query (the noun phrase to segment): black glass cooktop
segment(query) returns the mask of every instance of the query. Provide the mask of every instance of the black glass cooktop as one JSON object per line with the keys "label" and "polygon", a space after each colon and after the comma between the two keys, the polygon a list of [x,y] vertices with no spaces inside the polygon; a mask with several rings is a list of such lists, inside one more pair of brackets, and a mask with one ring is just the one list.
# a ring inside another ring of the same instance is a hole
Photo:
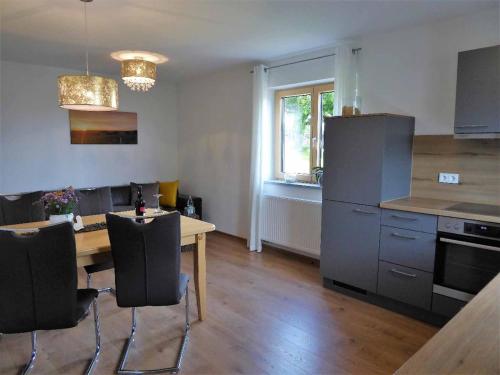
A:
{"label": "black glass cooktop", "polygon": [[467,213],[484,215],[493,216],[500,216],[500,206],[490,205],[485,204],[465,203],[459,203],[447,208],[448,210]]}

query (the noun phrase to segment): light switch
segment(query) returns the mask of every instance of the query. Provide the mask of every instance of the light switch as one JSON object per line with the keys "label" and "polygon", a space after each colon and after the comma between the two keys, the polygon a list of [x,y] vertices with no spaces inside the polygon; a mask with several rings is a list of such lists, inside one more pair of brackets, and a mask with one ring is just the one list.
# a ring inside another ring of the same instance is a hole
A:
{"label": "light switch", "polygon": [[438,181],[439,183],[452,184],[459,184],[460,180],[460,175],[457,173],[446,173],[440,172],[439,175]]}

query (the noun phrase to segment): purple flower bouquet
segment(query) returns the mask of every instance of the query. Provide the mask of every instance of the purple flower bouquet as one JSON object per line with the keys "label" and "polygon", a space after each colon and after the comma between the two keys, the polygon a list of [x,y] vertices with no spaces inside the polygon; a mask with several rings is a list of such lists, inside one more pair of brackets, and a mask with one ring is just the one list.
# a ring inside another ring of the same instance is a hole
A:
{"label": "purple flower bouquet", "polygon": [[46,193],[46,194],[42,196],[41,201],[49,215],[66,215],[72,213],[76,204],[78,201],[74,188],[70,186],[68,188],[58,191]]}

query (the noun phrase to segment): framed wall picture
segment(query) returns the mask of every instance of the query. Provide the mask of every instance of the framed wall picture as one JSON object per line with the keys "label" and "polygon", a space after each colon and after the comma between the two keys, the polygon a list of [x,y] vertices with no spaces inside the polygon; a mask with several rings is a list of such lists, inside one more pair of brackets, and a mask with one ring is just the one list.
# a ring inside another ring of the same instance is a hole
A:
{"label": "framed wall picture", "polygon": [[113,111],[78,111],[70,110],[69,113],[71,140],[71,144],[138,144],[137,119],[137,113]]}

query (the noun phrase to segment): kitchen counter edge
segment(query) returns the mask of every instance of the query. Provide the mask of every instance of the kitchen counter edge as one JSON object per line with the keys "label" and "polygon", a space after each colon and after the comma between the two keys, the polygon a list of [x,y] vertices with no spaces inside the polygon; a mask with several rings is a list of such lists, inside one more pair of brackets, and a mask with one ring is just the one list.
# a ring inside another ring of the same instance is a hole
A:
{"label": "kitchen counter edge", "polygon": [[449,210],[448,208],[459,203],[464,203],[457,201],[451,201],[417,197],[407,197],[394,200],[386,201],[380,203],[381,208],[397,210],[411,212],[442,216],[459,218],[500,224],[500,216],[485,215],[481,214],[453,210]]}

